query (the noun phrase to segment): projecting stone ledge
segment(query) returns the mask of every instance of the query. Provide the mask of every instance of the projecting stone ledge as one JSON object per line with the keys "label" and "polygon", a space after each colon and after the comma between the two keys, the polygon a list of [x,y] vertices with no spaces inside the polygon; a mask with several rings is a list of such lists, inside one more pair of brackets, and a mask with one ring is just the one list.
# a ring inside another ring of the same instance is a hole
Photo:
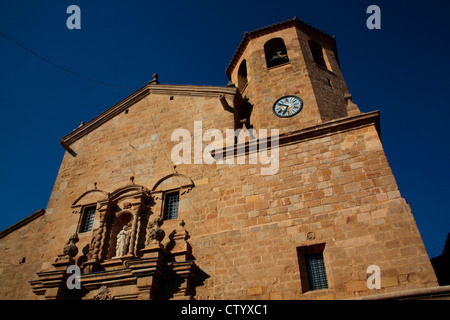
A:
{"label": "projecting stone ledge", "polygon": [[416,289],[405,291],[394,292],[369,296],[347,299],[348,300],[450,300],[450,286],[442,286],[440,287],[435,287],[419,289]]}

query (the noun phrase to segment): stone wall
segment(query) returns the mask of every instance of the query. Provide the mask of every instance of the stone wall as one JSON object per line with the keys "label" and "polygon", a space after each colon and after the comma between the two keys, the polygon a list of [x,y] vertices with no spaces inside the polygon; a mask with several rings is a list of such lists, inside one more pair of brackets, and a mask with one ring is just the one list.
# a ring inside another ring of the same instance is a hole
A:
{"label": "stone wall", "polygon": [[[162,215],[162,193],[181,187],[178,219],[165,221],[162,227],[168,236],[184,220],[196,266],[205,274],[195,293],[196,299],[342,299],[437,286],[436,278],[409,206],[400,193],[384,152],[378,133],[379,113],[361,114],[351,100],[339,67],[334,39],[310,27],[298,28],[299,21],[261,29],[233,58],[236,68],[226,70],[231,80],[237,84],[237,71],[244,58],[247,62],[248,85],[242,92],[252,108],[250,123],[257,129],[280,129],[279,168],[271,175],[261,175],[264,164],[250,164],[247,154],[244,163],[206,164],[200,152],[212,141],[193,142],[208,129],[217,129],[223,134],[213,143],[224,146],[225,130],[240,127],[242,100],[236,88],[224,87],[159,85],[156,78],[148,85],[63,138],[60,142],[66,150],[45,214],[0,237],[0,299],[36,299],[29,281],[38,279],[36,273],[54,270],[53,264],[72,234],[78,233],[76,264],[83,266],[101,228],[99,208],[111,194],[115,195],[120,210],[133,205],[120,200],[120,191],[139,189],[154,201],[144,209],[155,215]],[[323,254],[329,288],[310,292],[305,281],[304,254],[319,250]],[[299,95],[304,101],[304,108],[299,115],[288,119],[276,118],[272,112],[272,105],[281,95]],[[275,37],[283,38],[290,63],[268,69],[265,64],[264,43]],[[140,292],[130,275],[126,287],[88,292],[87,299],[95,296],[150,297],[149,293]],[[182,141],[171,138],[176,129],[184,129],[191,141],[184,141],[185,151],[189,149],[191,162],[173,166],[172,151]],[[79,229],[84,206],[98,203],[92,231],[81,233]],[[368,290],[366,269],[372,265],[381,267],[381,290]],[[308,43],[312,38],[323,47],[328,65],[325,69],[314,62]],[[119,269],[120,260],[107,262],[113,255],[106,236],[98,248],[103,261]],[[136,255],[144,241],[146,216],[137,220]],[[194,122],[201,123],[202,129],[196,136]],[[161,245],[167,248],[169,240],[167,236]]]}
{"label": "stone wall", "polygon": [[[313,299],[318,298],[337,299],[438,285],[409,207],[400,194],[386,158],[374,124],[354,125],[345,130],[326,130],[320,135],[300,138],[296,141],[283,142],[280,147],[280,168],[276,175],[264,176],[259,173],[262,165],[240,164],[229,165],[183,164],[176,167],[177,172],[193,180],[195,188],[181,196],[178,220],[165,221],[163,227],[168,235],[181,219],[185,221],[196,263],[208,277],[197,289],[197,299]],[[204,120],[204,129],[232,127],[232,118],[222,120],[210,114],[224,114],[218,99],[176,96],[171,101],[168,95],[151,95],[136,104],[71,145],[76,156],[65,154],[45,215],[2,239],[1,281],[3,298],[34,298],[27,282],[36,278],[35,272],[48,270],[70,236],[77,231],[80,219],[79,213],[73,213],[71,206],[83,193],[94,188],[109,193],[130,183],[130,177],[134,176],[134,182],[151,190],[160,179],[174,172],[166,157],[177,142],[170,142],[170,136],[175,128],[193,128],[193,120]],[[329,286],[327,290],[304,292],[299,271],[299,248],[315,244],[325,245],[323,251]],[[372,264],[379,265],[382,273],[382,290],[368,291],[366,284],[366,268]],[[83,256],[82,248],[90,244],[98,227],[97,214],[93,231],[79,234],[77,260]],[[156,203],[152,210],[154,214],[160,214],[161,203]],[[22,256],[26,257],[26,263],[18,264]]]}

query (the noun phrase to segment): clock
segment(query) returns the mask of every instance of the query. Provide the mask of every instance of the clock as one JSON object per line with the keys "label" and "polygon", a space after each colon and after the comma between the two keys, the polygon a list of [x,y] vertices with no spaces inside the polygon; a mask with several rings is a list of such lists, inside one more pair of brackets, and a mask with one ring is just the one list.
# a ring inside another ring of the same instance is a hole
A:
{"label": "clock", "polygon": [[276,116],[283,118],[289,118],[294,116],[298,114],[303,108],[303,100],[300,98],[296,96],[292,95],[290,95],[282,97],[275,102],[273,106],[273,111]]}

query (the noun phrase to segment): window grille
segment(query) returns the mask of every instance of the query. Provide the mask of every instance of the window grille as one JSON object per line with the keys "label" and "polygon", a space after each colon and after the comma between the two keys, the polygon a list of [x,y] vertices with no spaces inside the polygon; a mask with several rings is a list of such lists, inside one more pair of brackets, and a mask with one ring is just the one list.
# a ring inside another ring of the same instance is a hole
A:
{"label": "window grille", "polygon": [[80,232],[81,233],[87,232],[92,230],[94,219],[95,215],[96,207],[89,207],[85,209],[84,212],[83,222],[81,227]]}
{"label": "window grille", "polygon": [[311,255],[305,256],[305,259],[308,277],[309,286],[309,290],[314,290],[327,289],[328,285],[325,267],[324,261],[323,254],[317,254],[315,255]]}
{"label": "window grille", "polygon": [[179,194],[180,193],[176,192],[174,193],[170,193],[165,196],[164,215],[164,219],[167,220],[176,219],[178,218],[179,198]]}

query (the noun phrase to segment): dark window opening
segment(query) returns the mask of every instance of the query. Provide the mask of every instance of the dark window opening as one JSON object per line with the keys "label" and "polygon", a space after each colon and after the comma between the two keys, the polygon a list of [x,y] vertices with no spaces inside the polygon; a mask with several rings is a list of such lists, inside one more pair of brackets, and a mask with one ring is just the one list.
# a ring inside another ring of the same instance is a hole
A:
{"label": "dark window opening", "polygon": [[269,68],[273,67],[289,62],[289,60],[286,47],[282,38],[275,38],[270,40],[265,43],[264,48],[265,56],[268,69]]}
{"label": "dark window opening", "polygon": [[88,207],[83,210],[83,217],[80,229],[80,233],[88,232],[92,230],[95,215],[96,207],[94,206],[90,207]]}
{"label": "dark window opening", "polygon": [[297,248],[300,276],[301,280],[302,292],[314,291],[315,290],[327,289],[329,288],[326,271],[324,258],[323,254],[325,246],[325,244],[316,244],[316,245],[301,247]]}
{"label": "dark window opening", "polygon": [[333,85],[330,79],[327,78],[327,82],[330,88],[334,89]]}
{"label": "dark window opening", "polygon": [[322,46],[316,42],[312,40],[310,40],[308,41],[311,52],[313,56],[314,62],[324,68],[328,69],[328,67],[326,63]]}
{"label": "dark window opening", "polygon": [[179,199],[179,192],[177,191],[178,192],[169,193],[165,195],[164,208],[164,220],[178,219]]}
{"label": "dark window opening", "polygon": [[246,60],[244,59],[241,64],[238,71],[238,88],[241,93],[246,87],[248,83],[247,76],[247,67]]}

